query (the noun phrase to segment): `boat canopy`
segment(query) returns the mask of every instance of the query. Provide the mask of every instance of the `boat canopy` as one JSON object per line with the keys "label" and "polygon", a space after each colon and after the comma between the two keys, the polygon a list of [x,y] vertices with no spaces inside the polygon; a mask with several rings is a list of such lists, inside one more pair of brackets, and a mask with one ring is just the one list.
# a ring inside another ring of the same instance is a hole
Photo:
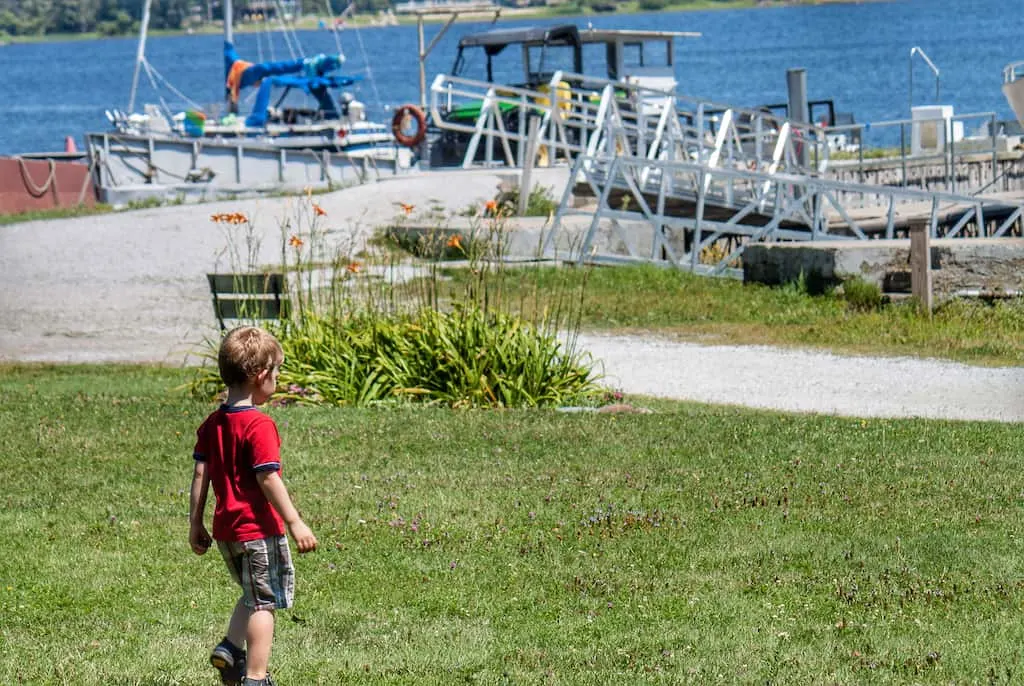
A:
{"label": "boat canopy", "polygon": [[494,83],[494,59],[511,45],[522,49],[521,56],[513,55],[501,64],[516,65],[522,72],[522,85],[533,85],[545,82],[558,70],[582,73],[584,68],[584,48],[599,45],[596,56],[592,48],[586,61],[592,67],[601,59],[606,69],[592,75],[617,81],[630,79],[639,82],[654,90],[674,90],[677,84],[674,74],[674,39],[681,37],[700,37],[700,33],[658,30],[578,28],[574,23],[509,29],[495,29],[466,35],[459,42],[455,61],[450,74],[463,77],[471,65],[465,56],[481,48],[486,56],[486,80]]}
{"label": "boat canopy", "polygon": [[489,57],[497,54],[510,44],[530,45],[565,45],[577,47],[581,44],[580,33],[575,25],[561,25],[550,27],[534,27],[511,29],[499,29],[466,35],[459,42],[458,48],[473,47],[483,47]]}
{"label": "boat canopy", "polygon": [[701,32],[587,28],[581,31],[574,25],[557,25],[548,27],[539,26],[509,29],[497,29],[466,35],[459,42],[458,47],[484,47],[488,55],[495,55],[511,43],[529,46],[542,45],[577,45],[595,43],[636,42],[682,38],[701,37]]}
{"label": "boat canopy", "polygon": [[703,35],[699,32],[661,31],[654,30],[608,29],[589,28],[580,32],[580,39],[583,44],[596,43],[610,43],[622,40],[628,42],[634,42],[660,40],[676,38],[695,38]]}

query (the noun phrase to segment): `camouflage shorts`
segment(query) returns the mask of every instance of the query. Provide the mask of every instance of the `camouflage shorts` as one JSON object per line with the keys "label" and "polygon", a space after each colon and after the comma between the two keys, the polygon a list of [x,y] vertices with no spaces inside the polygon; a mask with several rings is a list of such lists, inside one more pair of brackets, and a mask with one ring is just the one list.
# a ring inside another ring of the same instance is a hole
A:
{"label": "camouflage shorts", "polygon": [[264,610],[285,609],[292,606],[294,591],[294,572],[287,537],[281,536],[242,542],[232,541],[218,541],[218,547],[234,579],[242,588],[244,605],[252,610]]}

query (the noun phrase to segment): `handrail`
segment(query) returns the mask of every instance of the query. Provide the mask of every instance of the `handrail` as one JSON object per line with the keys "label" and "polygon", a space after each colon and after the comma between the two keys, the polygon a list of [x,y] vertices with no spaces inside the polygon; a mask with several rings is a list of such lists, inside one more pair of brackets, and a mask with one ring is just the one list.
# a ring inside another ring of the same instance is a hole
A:
{"label": "handrail", "polygon": [[1006,65],[1003,70],[1003,79],[1004,83],[1010,83],[1015,81],[1019,78],[1024,78],[1024,70],[1018,72],[1018,69],[1024,68],[1024,61],[1016,61]]}
{"label": "handrail", "polygon": [[909,62],[909,92],[908,96],[909,106],[912,111],[913,107],[913,57],[919,54],[922,58],[935,74],[936,84],[936,93],[935,97],[937,102],[939,97],[939,86],[940,72],[938,68],[920,47],[915,46],[911,48],[908,60]]}
{"label": "handrail", "polygon": [[[724,168],[711,168],[708,164],[681,160],[651,160],[628,155],[601,158],[577,157],[571,178],[582,174],[598,196],[597,209],[574,209],[571,204],[571,186],[567,188],[540,251],[545,256],[564,254],[579,261],[617,263],[645,260],[707,274],[743,276],[734,266],[748,244],[776,240],[808,241],[895,238],[906,231],[911,220],[925,220],[933,237],[953,238],[980,237],[997,239],[1018,231],[1024,217],[1024,203],[999,196],[980,196],[834,181],[802,175]],[[580,214],[591,216],[590,227],[582,238],[560,239],[566,217]],[[850,199],[858,195],[875,198],[876,213],[868,215],[853,214]],[[593,248],[597,233],[610,230],[621,247],[606,251]],[[689,204],[689,211],[668,210],[668,198],[680,198]],[[895,207],[912,201],[918,205],[909,216],[899,217]],[[612,188],[624,193],[631,202],[610,201]],[[646,172],[653,179],[650,184],[636,183]],[[666,228],[676,234],[674,245],[667,242]],[[706,204],[717,207],[713,214],[702,212]],[[713,244],[719,249],[704,255]],[[713,186],[705,181],[714,175]]]}
{"label": "handrail", "polygon": [[[559,151],[571,158],[583,152],[593,156],[599,144],[607,146],[610,140],[620,151],[627,145],[643,156],[695,157],[703,160],[712,154],[720,128],[728,121],[730,130],[730,163],[759,168],[780,164],[774,153],[787,120],[764,110],[724,107],[720,110],[729,117],[712,116],[720,106],[699,99],[676,95],[671,91],[570,72],[556,72],[544,87],[537,89],[480,81],[444,74],[437,75],[432,83],[429,112],[436,127],[472,136],[462,161],[463,165],[472,164],[482,138],[489,144],[525,143],[525,120],[534,113],[542,118],[538,144],[549,149],[549,160]],[[828,157],[823,128],[811,123],[789,125],[799,144],[813,147],[818,171],[824,171]],[[486,102],[488,106],[475,115],[475,121],[452,121],[448,114],[465,101]],[[518,110],[519,126],[502,125],[515,119]],[[792,168],[796,161],[787,157],[785,165]],[[488,154],[483,162],[492,162]],[[668,126],[674,115],[676,122]]]}

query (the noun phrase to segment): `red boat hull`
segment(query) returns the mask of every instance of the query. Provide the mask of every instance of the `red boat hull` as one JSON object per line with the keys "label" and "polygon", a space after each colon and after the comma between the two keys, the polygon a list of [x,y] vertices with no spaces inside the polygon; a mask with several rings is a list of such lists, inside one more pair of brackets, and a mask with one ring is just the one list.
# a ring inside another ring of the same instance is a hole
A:
{"label": "red boat hull", "polygon": [[14,214],[80,206],[92,206],[96,204],[96,193],[93,180],[87,164],[81,162],[43,159],[11,158],[0,158],[0,214]]}

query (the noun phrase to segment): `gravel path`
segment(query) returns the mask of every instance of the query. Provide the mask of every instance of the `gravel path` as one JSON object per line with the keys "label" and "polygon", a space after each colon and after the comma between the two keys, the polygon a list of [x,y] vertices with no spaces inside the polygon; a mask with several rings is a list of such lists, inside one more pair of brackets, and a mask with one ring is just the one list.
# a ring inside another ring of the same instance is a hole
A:
{"label": "gravel path", "polygon": [[[198,342],[216,334],[205,274],[230,264],[224,252],[229,245],[245,245],[208,220],[212,213],[242,211],[255,218],[262,244],[258,251],[262,263],[279,260],[281,218],[294,215],[295,198],[241,200],[196,206],[167,207],[101,216],[0,226],[0,360],[67,362],[130,361],[175,364],[191,361]],[[709,346],[638,337],[587,334],[580,343],[603,363],[607,383],[627,393],[793,411],[879,417],[923,417],[1024,422],[1024,368],[988,369],[932,360],[855,357],[761,347]],[[388,181],[316,197],[334,226],[343,227],[353,241],[397,215],[399,202],[458,210],[492,196],[499,177],[496,173],[436,172],[418,178]]]}
{"label": "gravel path", "polygon": [[581,347],[603,362],[607,384],[625,392],[660,397],[800,412],[812,412],[865,417],[915,417],[1024,422],[1024,368],[981,368],[943,361],[911,358],[848,357],[821,352],[772,348],[763,346],[710,346],[647,338],[590,334],[580,337]]}

